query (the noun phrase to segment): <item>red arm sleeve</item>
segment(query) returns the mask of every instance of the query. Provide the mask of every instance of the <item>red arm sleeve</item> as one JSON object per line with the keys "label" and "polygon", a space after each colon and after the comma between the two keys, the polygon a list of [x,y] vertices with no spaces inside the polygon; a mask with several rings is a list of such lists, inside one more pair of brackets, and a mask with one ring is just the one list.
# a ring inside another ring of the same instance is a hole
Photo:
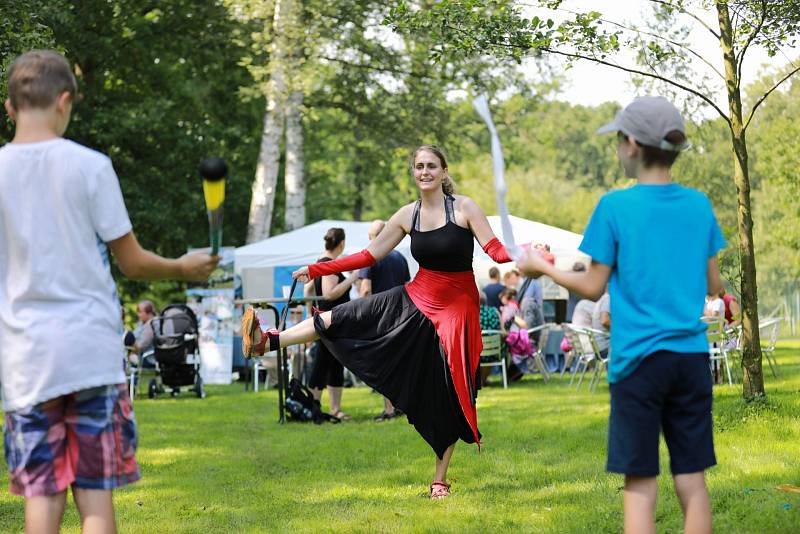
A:
{"label": "red arm sleeve", "polygon": [[365,249],[360,252],[340,259],[324,262],[320,262],[309,265],[309,277],[313,279],[322,276],[334,274],[344,271],[349,271],[366,267],[372,266],[376,260],[368,250]]}
{"label": "red arm sleeve", "polygon": [[509,255],[507,250],[497,237],[493,237],[482,249],[489,255],[491,259],[497,263],[505,263],[515,261]]}

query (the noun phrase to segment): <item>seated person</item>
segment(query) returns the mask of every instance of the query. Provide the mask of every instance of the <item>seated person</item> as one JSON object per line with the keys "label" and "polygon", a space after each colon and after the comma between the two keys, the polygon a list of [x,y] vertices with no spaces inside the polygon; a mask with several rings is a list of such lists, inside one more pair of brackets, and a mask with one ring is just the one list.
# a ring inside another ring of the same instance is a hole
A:
{"label": "seated person", "polygon": [[[504,338],[505,331],[502,327],[500,317],[500,312],[494,307],[488,304],[488,297],[482,290],[480,293],[480,304],[479,313],[480,327],[482,331],[491,330],[496,330],[501,332],[501,338]],[[480,367],[480,374],[481,386],[485,386],[488,378],[493,368],[491,367]],[[505,343],[501,343],[501,356],[505,359]],[[481,363],[487,363],[488,360],[481,356]]]}

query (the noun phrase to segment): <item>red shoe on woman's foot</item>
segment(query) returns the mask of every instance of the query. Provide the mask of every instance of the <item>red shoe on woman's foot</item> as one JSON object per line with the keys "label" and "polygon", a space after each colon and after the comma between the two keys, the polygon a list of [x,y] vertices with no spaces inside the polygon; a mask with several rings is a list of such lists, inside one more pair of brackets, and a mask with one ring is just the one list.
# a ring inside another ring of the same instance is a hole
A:
{"label": "red shoe on woman's foot", "polygon": [[262,333],[259,320],[254,308],[246,308],[242,318],[242,347],[244,358],[251,358],[255,356],[260,356],[264,354],[265,345],[268,337]]}
{"label": "red shoe on woman's foot", "polygon": [[432,500],[436,500],[444,498],[450,496],[450,485],[443,481],[432,481],[430,488],[430,497]]}

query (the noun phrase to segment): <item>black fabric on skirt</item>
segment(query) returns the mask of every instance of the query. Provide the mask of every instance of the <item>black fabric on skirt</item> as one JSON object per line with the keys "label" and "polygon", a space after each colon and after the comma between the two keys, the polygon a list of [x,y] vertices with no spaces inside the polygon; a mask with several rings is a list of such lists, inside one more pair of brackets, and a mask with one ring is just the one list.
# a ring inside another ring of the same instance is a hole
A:
{"label": "black fabric on skirt", "polygon": [[440,341],[433,324],[414,304],[402,285],[387,291],[339,305],[333,308],[330,328],[325,329],[321,317],[316,316],[314,324],[321,341],[339,361],[365,383],[386,397],[407,415],[409,421],[441,459],[448,447],[460,439],[468,443],[474,443],[475,439],[459,404]]}

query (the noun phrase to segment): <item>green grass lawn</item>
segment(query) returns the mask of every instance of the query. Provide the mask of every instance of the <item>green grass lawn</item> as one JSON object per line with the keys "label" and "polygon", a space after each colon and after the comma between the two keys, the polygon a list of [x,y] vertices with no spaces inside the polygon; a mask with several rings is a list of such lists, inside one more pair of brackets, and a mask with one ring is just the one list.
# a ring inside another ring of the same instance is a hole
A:
{"label": "green grass lawn", "polygon": [[[181,398],[137,399],[135,405],[140,434],[138,457],[144,479],[115,493],[116,511],[121,532],[145,533],[312,532],[482,532],[619,532],[622,524],[622,477],[604,472],[609,390],[603,385],[594,393],[573,390],[557,379],[545,384],[535,375],[504,390],[496,385],[484,389],[479,396],[479,422],[484,437],[482,450],[459,444],[449,472],[454,494],[448,499],[431,503],[426,497],[433,470],[433,453],[404,418],[376,424],[371,419],[382,407],[381,398],[364,388],[345,390],[343,405],[355,420],[338,425],[277,424],[277,392],[245,392],[242,385],[211,387],[204,401],[187,395]],[[778,483],[800,485],[800,342],[784,342],[777,352],[781,375],[776,379],[767,373],[768,405],[748,406],[740,398],[741,387],[716,386],[714,411],[716,448],[719,465],[708,473],[716,531],[730,533],[800,532],[800,494],[776,491]],[[662,441],[660,491],[657,519],[659,532],[682,532],[682,516],[671,486],[666,450]],[[23,501],[4,490],[0,490],[0,532],[20,532],[23,524]],[[70,502],[64,519],[64,532],[79,532],[78,514]],[[3,464],[0,485],[7,488],[7,473]]]}

